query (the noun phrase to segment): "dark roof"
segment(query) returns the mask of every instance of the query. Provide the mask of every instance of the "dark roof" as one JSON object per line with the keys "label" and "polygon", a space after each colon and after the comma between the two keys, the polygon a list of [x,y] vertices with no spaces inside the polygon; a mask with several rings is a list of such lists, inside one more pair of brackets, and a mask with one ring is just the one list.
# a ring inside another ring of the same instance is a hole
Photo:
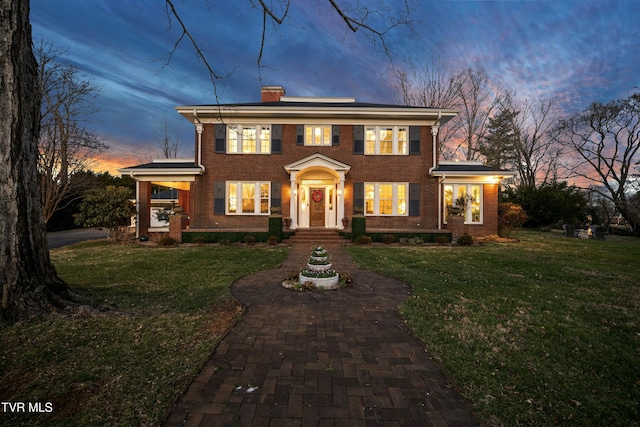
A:
{"label": "dark roof", "polygon": [[431,109],[438,109],[434,107],[413,106],[390,104],[367,103],[359,102],[339,101],[335,102],[327,101],[320,101],[316,102],[310,101],[275,101],[273,102],[258,102],[246,103],[224,104],[211,104],[199,105],[199,107],[224,108],[253,107],[298,107],[302,108],[306,107],[319,108],[323,107],[332,108],[352,108],[365,109],[369,108],[373,109],[378,108],[420,109],[428,108]]}
{"label": "dark roof", "polygon": [[195,162],[154,162],[123,168],[121,169],[187,169],[191,168],[196,169],[201,169]]}
{"label": "dark roof", "polygon": [[454,164],[447,164],[445,165],[440,165],[437,167],[432,169],[432,172],[510,172],[499,168],[495,168],[484,165]]}

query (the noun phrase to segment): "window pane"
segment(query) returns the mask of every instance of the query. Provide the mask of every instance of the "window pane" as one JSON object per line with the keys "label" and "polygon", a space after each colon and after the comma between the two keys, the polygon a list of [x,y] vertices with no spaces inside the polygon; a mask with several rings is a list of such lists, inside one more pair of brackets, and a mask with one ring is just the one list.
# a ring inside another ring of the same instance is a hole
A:
{"label": "window pane", "polygon": [[379,200],[380,214],[385,215],[391,215],[393,207],[393,185],[384,185],[380,184],[379,187]]}
{"label": "window pane", "polygon": [[256,153],[256,131],[255,127],[247,127],[242,129],[242,153]]}
{"label": "window pane", "polygon": [[398,154],[406,154],[407,152],[407,128],[399,128],[398,131]]}
{"label": "window pane", "polygon": [[407,190],[406,185],[402,184],[398,184],[397,187],[397,214],[400,215],[405,215],[406,213],[406,194]]}
{"label": "window pane", "polygon": [[471,222],[480,222],[480,209],[481,193],[480,195],[481,187],[478,185],[472,185],[471,188],[471,192],[473,199],[471,203]]}
{"label": "window pane", "polygon": [[229,185],[228,206],[228,212],[231,213],[236,213],[237,211],[237,184],[233,183],[232,183],[230,184]]}
{"label": "window pane", "polygon": [[331,144],[331,126],[324,126],[323,129],[323,145],[328,146],[332,145]]}
{"label": "window pane", "polygon": [[312,145],[313,143],[313,126],[305,126],[305,145]]}
{"label": "window pane", "polygon": [[260,195],[261,213],[269,213],[269,184],[263,183],[261,184],[260,185]]}
{"label": "window pane", "polygon": [[261,127],[260,142],[260,152],[263,153],[269,153],[270,151],[270,145],[271,141],[270,132],[270,127],[266,126],[267,127]]}
{"label": "window pane", "polygon": [[242,213],[255,213],[255,184],[251,183],[242,183]]}
{"label": "window pane", "polygon": [[228,126],[227,150],[227,152],[234,153],[238,152],[238,131],[237,126]]}
{"label": "window pane", "polygon": [[393,128],[380,128],[380,154],[393,154]]}
{"label": "window pane", "polygon": [[365,213],[368,214],[373,214],[375,213],[374,209],[375,197],[375,186],[371,184],[369,184],[365,186]]}
{"label": "window pane", "polygon": [[453,203],[453,187],[449,185],[445,185],[447,186],[444,186],[444,197],[445,207],[447,206],[451,206]]}
{"label": "window pane", "polygon": [[370,127],[372,128],[366,128],[365,152],[365,154],[375,154],[375,145],[376,135],[375,128]]}
{"label": "window pane", "polygon": [[317,126],[315,127],[314,128],[314,140],[313,145],[322,145],[322,128],[318,126]]}

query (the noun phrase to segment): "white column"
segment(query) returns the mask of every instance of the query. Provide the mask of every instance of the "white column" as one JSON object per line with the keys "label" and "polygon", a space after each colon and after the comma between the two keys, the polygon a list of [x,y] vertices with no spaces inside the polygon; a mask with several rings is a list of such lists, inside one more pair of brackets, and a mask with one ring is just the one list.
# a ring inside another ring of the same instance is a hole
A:
{"label": "white column", "polygon": [[431,128],[432,137],[433,153],[433,160],[432,167],[436,168],[438,163],[437,154],[437,138],[439,127],[440,126],[433,125]]}
{"label": "white column", "polygon": [[290,214],[291,220],[290,229],[293,230],[297,229],[298,225],[298,199],[296,177],[296,172],[292,170],[290,177]]}
{"label": "white column", "polygon": [[344,172],[340,171],[340,180],[338,188],[337,201],[337,228],[341,230],[344,229],[342,222],[342,218],[344,218],[344,198],[345,200],[344,193]]}

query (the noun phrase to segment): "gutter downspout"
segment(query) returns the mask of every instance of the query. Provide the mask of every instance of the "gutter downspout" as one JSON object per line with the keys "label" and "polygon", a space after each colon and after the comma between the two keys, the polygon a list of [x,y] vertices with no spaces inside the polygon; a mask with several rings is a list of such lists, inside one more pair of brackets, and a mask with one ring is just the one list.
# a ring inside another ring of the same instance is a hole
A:
{"label": "gutter downspout", "polygon": [[440,125],[441,118],[442,114],[441,111],[438,111],[438,118],[432,127],[432,136],[433,156],[433,160],[432,164],[434,168],[437,167],[437,136]]}
{"label": "gutter downspout", "polygon": [[197,109],[194,108],[193,113],[194,118],[197,122],[196,126],[196,130],[198,135],[197,146],[197,166],[204,170],[204,166],[203,166],[201,161],[202,149],[202,142],[203,124],[199,119],[197,115]]}
{"label": "gutter downspout", "polygon": [[442,177],[439,181],[438,190],[438,229],[441,230],[443,225],[442,211],[443,205],[442,194],[442,190],[443,184],[445,180],[445,176],[444,173]]}

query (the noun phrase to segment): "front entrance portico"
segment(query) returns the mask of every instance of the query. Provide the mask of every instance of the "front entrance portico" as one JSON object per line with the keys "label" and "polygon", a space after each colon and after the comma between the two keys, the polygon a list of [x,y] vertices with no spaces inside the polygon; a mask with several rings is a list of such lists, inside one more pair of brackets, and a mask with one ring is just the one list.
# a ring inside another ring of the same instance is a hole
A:
{"label": "front entrance portico", "polygon": [[283,167],[290,174],[291,186],[291,200],[290,204],[291,218],[291,229],[315,227],[342,229],[342,219],[344,215],[344,186],[345,176],[350,170],[350,166],[329,157],[317,153]]}

